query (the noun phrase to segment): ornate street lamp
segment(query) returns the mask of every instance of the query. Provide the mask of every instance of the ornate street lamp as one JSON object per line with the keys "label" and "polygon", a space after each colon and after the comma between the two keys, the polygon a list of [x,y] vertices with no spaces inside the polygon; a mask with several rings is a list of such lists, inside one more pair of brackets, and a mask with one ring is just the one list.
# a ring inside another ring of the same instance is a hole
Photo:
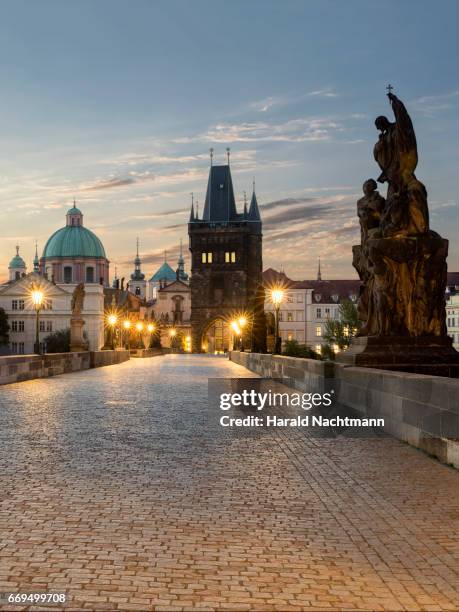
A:
{"label": "ornate street lamp", "polygon": [[130,350],[130,336],[131,322],[128,318],[123,321],[123,327],[125,331],[125,338],[127,338],[127,343],[125,340],[125,347],[127,344],[127,350]]}
{"label": "ornate street lamp", "polygon": [[244,335],[244,329],[247,323],[247,319],[245,316],[241,316],[238,320],[238,324],[241,330],[240,339],[240,349],[242,353],[244,350],[244,341],[243,343]]}
{"label": "ornate street lamp", "polygon": [[143,344],[142,339],[142,334],[144,327],[144,326],[143,322],[139,321],[136,324],[136,329],[138,333],[139,337],[139,343],[141,349]]}
{"label": "ornate street lamp", "polygon": [[275,343],[274,354],[281,354],[281,339],[279,335],[279,314],[281,305],[284,300],[285,296],[285,291],[280,287],[273,287],[270,291],[270,299],[274,306],[275,310]]}
{"label": "ornate street lamp", "polygon": [[40,354],[39,327],[39,319],[40,311],[42,307],[44,300],[44,292],[38,287],[32,286],[30,295],[32,303],[35,309],[36,313],[36,333],[35,338],[34,351],[36,354]]}
{"label": "ornate street lamp", "polygon": [[240,351],[240,347],[241,337],[242,332],[237,320],[233,320],[230,324],[234,334],[236,335],[237,341],[237,345]]}
{"label": "ornate street lamp", "polygon": [[111,333],[111,347],[113,351],[115,348],[115,329],[118,319],[117,315],[113,313],[112,313],[108,315],[107,320],[110,327]]}

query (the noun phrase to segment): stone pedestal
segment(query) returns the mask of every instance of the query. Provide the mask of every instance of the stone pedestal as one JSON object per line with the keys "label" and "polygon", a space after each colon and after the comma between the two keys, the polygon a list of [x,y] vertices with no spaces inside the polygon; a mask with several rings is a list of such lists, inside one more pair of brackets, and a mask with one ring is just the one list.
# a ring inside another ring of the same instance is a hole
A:
{"label": "stone pedestal", "polygon": [[84,319],[77,317],[72,317],[70,323],[70,352],[78,352],[87,350],[87,344],[83,336],[83,327],[85,323]]}
{"label": "stone pedestal", "polygon": [[353,338],[349,348],[338,355],[335,361],[347,365],[401,371],[422,374],[452,377],[459,377],[459,354],[452,346],[452,339],[447,336],[422,336],[418,337],[400,336],[367,336]]}

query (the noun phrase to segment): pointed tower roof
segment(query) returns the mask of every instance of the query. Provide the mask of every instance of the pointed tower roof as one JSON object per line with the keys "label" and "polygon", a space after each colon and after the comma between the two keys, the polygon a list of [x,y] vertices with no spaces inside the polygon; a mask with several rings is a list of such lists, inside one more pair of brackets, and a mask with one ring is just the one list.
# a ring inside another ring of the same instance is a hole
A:
{"label": "pointed tower roof", "polygon": [[255,180],[253,183],[253,191],[248,216],[248,220],[251,221],[261,222],[261,219],[255,191]]}
{"label": "pointed tower roof", "polygon": [[182,239],[180,239],[180,249],[178,261],[178,269],[177,267],[178,275],[178,279],[182,281],[186,281],[188,280],[188,276],[185,271],[185,263],[183,255]]}
{"label": "pointed tower roof", "polygon": [[139,240],[137,237],[136,248],[136,257],[134,261],[135,267],[133,274],[131,274],[131,279],[134,280],[144,280],[146,275],[141,272],[141,260],[139,256]]}
{"label": "pointed tower roof", "polygon": [[39,271],[39,265],[38,248],[38,244],[36,241],[35,246],[35,256],[33,262],[33,271],[38,273]]}
{"label": "pointed tower roof", "polygon": [[321,271],[321,264],[320,257],[319,255],[318,262],[318,266],[317,281],[321,281],[322,280]]}
{"label": "pointed tower roof", "polygon": [[191,206],[191,210],[190,215],[189,222],[194,222],[196,218],[195,219],[194,206],[194,195],[195,194],[191,193],[191,200],[192,198]]}
{"label": "pointed tower roof", "polygon": [[236,207],[232,179],[229,165],[212,166],[210,168],[208,184],[203,215],[201,220],[209,222],[227,222],[235,220],[238,218]]}

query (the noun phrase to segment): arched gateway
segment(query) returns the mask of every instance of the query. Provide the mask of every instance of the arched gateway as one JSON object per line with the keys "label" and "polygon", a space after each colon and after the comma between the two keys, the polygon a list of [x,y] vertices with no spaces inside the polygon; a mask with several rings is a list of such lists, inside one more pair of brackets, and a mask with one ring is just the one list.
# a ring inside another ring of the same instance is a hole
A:
{"label": "arched gateway", "polygon": [[243,213],[237,213],[229,164],[219,166],[211,165],[204,209],[201,219],[195,213],[193,202],[188,226],[192,266],[191,284],[191,319],[193,352],[217,352],[231,349],[231,335],[228,324],[237,313],[242,313],[251,321],[250,348],[257,351],[265,351],[264,295],[262,285],[262,224],[254,188],[249,210],[245,204]]}

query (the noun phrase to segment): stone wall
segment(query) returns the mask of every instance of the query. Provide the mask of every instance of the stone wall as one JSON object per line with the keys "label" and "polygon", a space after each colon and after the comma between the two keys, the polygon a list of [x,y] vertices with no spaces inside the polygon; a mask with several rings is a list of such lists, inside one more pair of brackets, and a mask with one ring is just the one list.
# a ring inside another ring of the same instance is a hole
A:
{"label": "stone wall", "polygon": [[118,349],[114,350],[93,351],[91,352],[90,365],[91,368],[101,367],[105,366],[118,364],[126,361],[130,359],[130,351],[126,349]]}
{"label": "stone wall", "polygon": [[334,363],[280,356],[233,352],[229,353],[231,360],[264,377],[281,378],[285,384],[300,390],[312,392],[334,389],[337,402],[371,418],[384,417],[386,431],[396,437],[435,456],[441,461],[459,469],[459,380],[448,378],[349,366]]}
{"label": "stone wall", "polygon": [[117,350],[115,351],[107,351],[56,353],[41,355],[13,355],[0,357],[0,385],[24,381],[31,379],[44,378],[61,374],[121,363],[129,359],[129,350]]}
{"label": "stone wall", "polygon": [[5,384],[24,381],[30,379],[43,378],[60,374],[89,369],[90,365],[90,352],[75,352],[73,353],[65,353],[47,354],[42,356],[38,355],[13,355],[0,357],[0,384]]}
{"label": "stone wall", "polygon": [[159,348],[150,348],[148,349],[131,349],[130,352],[130,357],[133,358],[144,358],[156,356],[159,356],[163,354],[163,350]]}

